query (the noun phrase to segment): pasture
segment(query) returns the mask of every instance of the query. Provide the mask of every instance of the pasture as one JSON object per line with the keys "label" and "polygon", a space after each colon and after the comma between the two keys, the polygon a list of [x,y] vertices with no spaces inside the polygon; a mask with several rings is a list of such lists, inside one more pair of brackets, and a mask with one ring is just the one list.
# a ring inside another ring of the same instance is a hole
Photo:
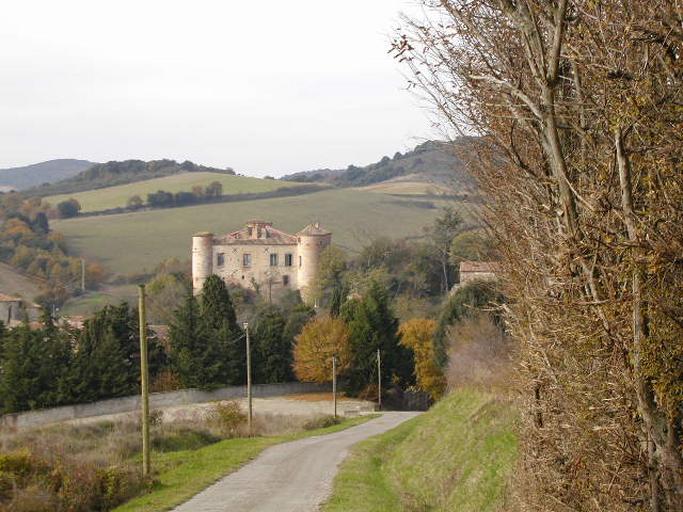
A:
{"label": "pasture", "polygon": [[249,177],[207,172],[196,172],[194,173],[185,173],[110,187],[71,194],[49,196],[44,199],[54,206],[59,202],[73,197],[81,204],[83,212],[88,212],[120,207],[125,207],[129,198],[138,194],[145,202],[148,194],[162,190],[169,192],[191,191],[194,186],[205,187],[213,181],[219,181],[223,186],[223,194],[257,193],[273,191],[285,187],[294,187],[301,184]]}
{"label": "pasture", "polygon": [[430,224],[440,213],[440,208],[453,202],[423,200],[412,198],[403,199],[381,194],[350,189],[332,189],[304,195],[237,202],[206,204],[189,207],[143,211],[134,213],[77,218],[52,222],[52,227],[65,235],[70,252],[101,262],[109,270],[118,274],[138,273],[151,270],[160,262],[170,257],[189,260],[192,234],[199,231],[209,231],[220,234],[240,228],[247,220],[257,218],[273,221],[275,227],[294,233],[309,223],[318,221],[333,233],[333,242],[349,251],[355,251],[376,237],[406,238],[422,236],[424,227]]}

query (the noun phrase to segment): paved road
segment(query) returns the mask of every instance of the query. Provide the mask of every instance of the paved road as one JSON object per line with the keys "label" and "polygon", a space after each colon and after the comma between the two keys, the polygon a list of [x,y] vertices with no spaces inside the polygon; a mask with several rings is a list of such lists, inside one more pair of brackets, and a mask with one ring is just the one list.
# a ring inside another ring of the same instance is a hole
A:
{"label": "paved road", "polygon": [[256,459],[239,470],[227,476],[177,508],[174,512],[312,512],[318,510],[319,505],[327,499],[331,491],[332,482],[339,465],[346,456],[350,447],[361,440],[386,431],[419,414],[414,412],[388,412],[378,418],[352,428],[331,434],[307,438],[274,446],[267,449]]}

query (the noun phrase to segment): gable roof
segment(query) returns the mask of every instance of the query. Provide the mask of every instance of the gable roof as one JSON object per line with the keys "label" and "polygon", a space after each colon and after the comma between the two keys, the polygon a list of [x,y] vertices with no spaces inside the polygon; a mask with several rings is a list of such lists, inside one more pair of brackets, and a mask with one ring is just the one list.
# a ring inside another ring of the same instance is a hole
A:
{"label": "gable roof", "polygon": [[500,266],[498,262],[494,262],[488,261],[489,262],[477,261],[461,261],[459,267],[459,272],[464,273],[470,272],[485,273],[494,273],[500,271]]}
{"label": "gable roof", "polygon": [[262,232],[261,238],[253,238],[249,226],[214,239],[214,243],[218,245],[296,245],[297,241],[296,236],[292,235],[268,225],[261,226]]}

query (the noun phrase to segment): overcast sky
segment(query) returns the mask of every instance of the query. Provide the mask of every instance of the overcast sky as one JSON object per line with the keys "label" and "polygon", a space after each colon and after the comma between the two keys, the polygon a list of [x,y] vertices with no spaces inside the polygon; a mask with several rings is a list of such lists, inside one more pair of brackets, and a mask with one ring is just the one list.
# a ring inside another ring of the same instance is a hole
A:
{"label": "overcast sky", "polygon": [[400,68],[387,53],[391,32],[398,22],[398,14],[414,7],[412,0],[365,0],[155,1],[147,0],[85,1],[24,0],[5,3],[0,30],[0,169],[56,158],[82,158],[95,161],[170,158],[222,167],[230,166],[245,174],[258,175],[369,163],[435,136],[422,105],[406,89]]}

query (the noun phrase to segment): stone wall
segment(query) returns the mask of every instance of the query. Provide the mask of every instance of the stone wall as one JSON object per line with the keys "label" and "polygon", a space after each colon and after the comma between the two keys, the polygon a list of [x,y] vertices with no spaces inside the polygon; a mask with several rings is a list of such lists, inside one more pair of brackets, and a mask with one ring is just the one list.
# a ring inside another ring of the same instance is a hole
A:
{"label": "stone wall", "polygon": [[[71,420],[131,412],[140,410],[140,396],[130,396],[83,404],[79,404],[48,409],[9,414],[0,416],[0,429],[16,430],[41,426]],[[210,391],[203,391],[196,389],[186,389],[172,392],[154,393],[150,395],[150,409],[195,404],[221,400],[242,398],[246,397],[246,386],[233,386]],[[268,384],[254,385],[252,391],[253,397],[270,397],[302,393],[311,393],[329,391],[329,385],[292,382],[294,383]]]}
{"label": "stone wall", "polygon": [[[269,286],[274,294],[287,289],[295,290],[299,288],[298,280],[299,264],[297,257],[297,246],[281,244],[258,244],[248,245],[214,245],[213,250],[213,271],[223,279],[246,288],[253,288],[252,280],[257,282],[261,287],[261,294],[267,298]],[[243,260],[244,254],[249,254],[251,258],[251,267],[243,267]],[[277,265],[271,266],[270,261],[271,254],[277,255]],[[291,266],[286,266],[286,255],[291,255]],[[219,265],[219,254],[222,254],[223,265]],[[284,285],[283,276],[287,276],[288,283]]]}

